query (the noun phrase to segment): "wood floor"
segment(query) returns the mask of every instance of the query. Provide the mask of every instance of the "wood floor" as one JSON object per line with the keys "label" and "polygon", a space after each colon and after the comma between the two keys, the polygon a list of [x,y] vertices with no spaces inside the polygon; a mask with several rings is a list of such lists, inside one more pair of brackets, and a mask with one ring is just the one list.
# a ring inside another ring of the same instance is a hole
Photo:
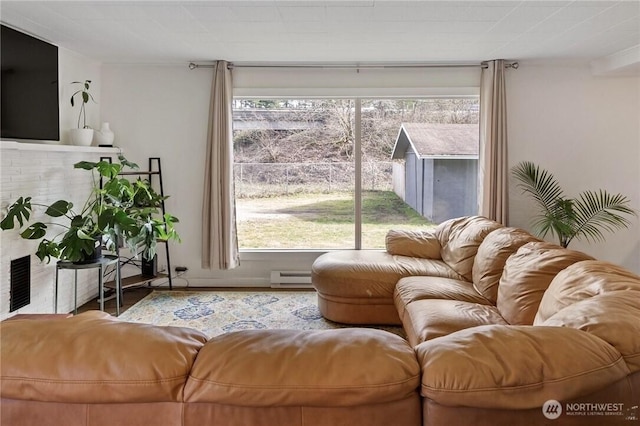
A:
{"label": "wood floor", "polygon": [[[120,309],[120,313],[124,312],[140,300],[146,296],[152,291],[152,287],[142,286],[144,287],[130,288],[124,291],[123,298],[123,305]],[[99,299],[96,298],[77,308],[79,313],[91,310],[99,310],[100,308]],[[116,301],[114,297],[113,299],[105,301],[105,306],[104,311],[112,315],[116,315]]]}

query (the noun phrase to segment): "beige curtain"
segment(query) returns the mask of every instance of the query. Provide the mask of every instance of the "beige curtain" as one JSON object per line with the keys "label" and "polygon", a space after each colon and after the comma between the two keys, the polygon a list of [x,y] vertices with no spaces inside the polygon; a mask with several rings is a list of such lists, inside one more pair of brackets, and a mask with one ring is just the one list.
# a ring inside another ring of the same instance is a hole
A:
{"label": "beige curtain", "polygon": [[231,269],[239,265],[239,259],[236,227],[233,170],[232,107],[232,80],[227,61],[217,61],[215,65],[211,93],[207,142],[202,217],[202,267],[208,269],[217,269],[224,270]]}
{"label": "beige curtain", "polygon": [[508,221],[508,191],[507,126],[505,80],[505,64],[504,60],[487,61],[488,67],[482,69],[480,92],[480,136],[478,186],[479,192],[479,214],[506,225]]}

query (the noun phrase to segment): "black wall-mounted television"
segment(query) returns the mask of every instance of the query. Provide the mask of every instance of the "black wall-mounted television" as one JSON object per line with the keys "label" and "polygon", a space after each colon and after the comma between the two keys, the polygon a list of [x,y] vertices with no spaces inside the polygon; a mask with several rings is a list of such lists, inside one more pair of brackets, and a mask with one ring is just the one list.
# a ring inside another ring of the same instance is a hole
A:
{"label": "black wall-mounted television", "polygon": [[1,99],[0,110],[0,138],[7,139],[46,140],[56,141],[60,140],[58,72],[58,47],[21,32],[2,25],[0,36],[0,95]]}

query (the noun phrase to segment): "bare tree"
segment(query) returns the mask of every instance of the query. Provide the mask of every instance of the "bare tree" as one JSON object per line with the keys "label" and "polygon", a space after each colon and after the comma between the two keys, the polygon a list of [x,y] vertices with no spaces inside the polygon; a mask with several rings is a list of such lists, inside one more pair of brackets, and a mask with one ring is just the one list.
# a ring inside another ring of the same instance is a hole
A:
{"label": "bare tree", "polygon": [[[238,119],[253,123],[254,128],[236,131],[234,137],[236,162],[346,162],[353,161],[355,103],[351,100],[314,99],[310,100],[243,100],[235,103],[237,109],[245,111]],[[363,156],[365,161],[388,161],[402,122],[430,123],[478,123],[477,98],[448,98],[448,99],[366,100],[362,102],[362,122]]]}

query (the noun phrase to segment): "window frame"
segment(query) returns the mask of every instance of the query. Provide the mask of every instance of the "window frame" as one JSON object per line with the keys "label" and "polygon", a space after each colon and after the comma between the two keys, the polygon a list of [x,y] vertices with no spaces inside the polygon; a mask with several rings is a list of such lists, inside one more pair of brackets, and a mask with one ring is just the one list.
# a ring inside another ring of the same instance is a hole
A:
{"label": "window frame", "polygon": [[[322,96],[295,95],[291,93],[280,95],[273,95],[273,89],[269,89],[270,96],[263,96],[258,94],[264,90],[249,89],[249,91],[239,90],[237,95],[235,89],[233,100],[240,99],[278,100],[287,99],[346,99],[354,101],[354,166],[355,170],[354,183],[354,245],[350,248],[305,248],[301,249],[263,248],[238,248],[242,260],[270,260],[269,254],[306,254],[317,255],[328,252],[343,250],[360,250],[383,251],[385,249],[367,248],[362,248],[362,126],[362,101],[375,100],[406,100],[413,99],[417,100],[445,98],[474,98],[479,99],[479,87],[429,87],[419,91],[424,93],[416,95],[414,90],[412,95],[404,95],[396,92],[405,92],[406,89],[394,91],[394,95],[379,96],[375,94],[364,96],[343,95],[337,96],[326,95]],[[278,92],[290,92],[290,90],[278,90]]]}

